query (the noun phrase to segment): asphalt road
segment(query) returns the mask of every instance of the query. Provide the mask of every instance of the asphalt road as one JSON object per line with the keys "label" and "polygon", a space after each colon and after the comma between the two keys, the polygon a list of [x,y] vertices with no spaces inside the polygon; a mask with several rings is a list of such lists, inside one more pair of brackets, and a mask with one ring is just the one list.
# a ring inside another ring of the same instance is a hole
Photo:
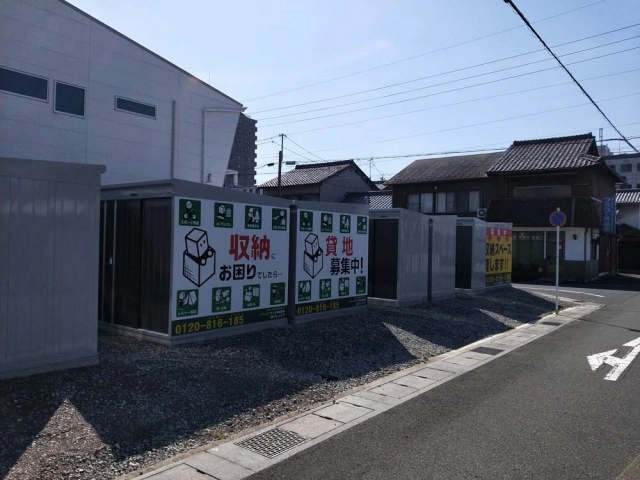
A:
{"label": "asphalt road", "polygon": [[616,356],[624,357],[634,350],[622,345],[640,338],[640,294],[636,291],[621,291],[612,286],[601,289],[585,288],[561,288],[577,292],[560,294],[585,301],[608,303],[605,307],[487,364],[327,440],[250,477],[254,480],[267,479],[496,479],[640,479],[640,354],[615,382],[603,379],[612,367],[605,364],[595,371],[591,370],[586,356],[617,349]]}

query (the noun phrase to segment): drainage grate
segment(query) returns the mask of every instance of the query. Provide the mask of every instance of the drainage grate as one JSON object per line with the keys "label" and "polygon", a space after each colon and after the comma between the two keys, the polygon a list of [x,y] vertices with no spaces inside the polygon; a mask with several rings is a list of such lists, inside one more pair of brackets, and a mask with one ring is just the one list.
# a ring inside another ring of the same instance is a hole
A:
{"label": "drainage grate", "polygon": [[493,355],[497,355],[498,353],[502,353],[504,350],[494,348],[486,347],[478,347],[470,351],[472,351],[483,354]]}
{"label": "drainage grate", "polygon": [[239,446],[247,449],[269,458],[273,458],[309,440],[294,432],[279,429],[275,429],[264,432],[253,437],[236,443]]}
{"label": "drainage grate", "polygon": [[562,323],[558,322],[547,321],[543,321],[538,323],[545,325],[557,326],[562,325]]}

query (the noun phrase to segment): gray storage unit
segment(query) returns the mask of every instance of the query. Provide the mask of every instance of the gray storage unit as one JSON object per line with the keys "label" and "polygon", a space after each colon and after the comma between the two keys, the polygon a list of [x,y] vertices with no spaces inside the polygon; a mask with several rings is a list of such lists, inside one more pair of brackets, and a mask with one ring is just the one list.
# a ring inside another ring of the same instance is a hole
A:
{"label": "gray storage unit", "polygon": [[458,217],[457,222],[456,253],[456,288],[467,289],[474,291],[480,291],[486,289],[486,271],[485,267],[486,255],[486,231],[487,223],[477,218],[465,217]]}
{"label": "gray storage unit", "polygon": [[455,217],[447,216],[430,216],[403,209],[395,209],[370,210],[369,267],[369,301],[373,303],[390,303],[394,305],[403,306],[455,295],[454,274],[455,250],[452,246],[455,242]]}
{"label": "gray storage unit", "polygon": [[455,296],[455,274],[456,252],[456,221],[457,217],[452,215],[437,215],[429,217],[433,220],[432,268],[431,283],[431,295],[432,299],[436,299],[447,298]]}
{"label": "gray storage unit", "polygon": [[104,166],[18,159],[0,158],[0,378],[24,375],[65,368],[97,364],[98,248],[100,185],[100,176],[105,170]]}
{"label": "gray storage unit", "polygon": [[288,257],[290,229],[289,200],[178,180],[134,184],[107,186],[102,189],[100,259],[100,296],[99,319],[103,327],[168,344],[184,343],[287,324]]}
{"label": "gray storage unit", "polygon": [[428,301],[429,245],[429,216],[403,209],[395,208],[394,209],[370,210],[369,267],[369,301],[375,303],[390,303],[401,306]]}

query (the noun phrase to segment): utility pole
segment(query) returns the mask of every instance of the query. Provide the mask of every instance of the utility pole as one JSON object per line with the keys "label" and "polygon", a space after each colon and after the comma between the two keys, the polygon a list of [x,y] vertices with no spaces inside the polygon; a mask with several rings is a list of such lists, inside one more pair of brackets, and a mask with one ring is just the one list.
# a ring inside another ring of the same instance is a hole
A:
{"label": "utility pole", "polygon": [[279,136],[280,136],[281,140],[281,148],[279,152],[278,159],[278,173],[277,190],[277,194],[279,198],[281,195],[281,174],[283,159],[283,143],[284,137],[285,135],[281,133]]}

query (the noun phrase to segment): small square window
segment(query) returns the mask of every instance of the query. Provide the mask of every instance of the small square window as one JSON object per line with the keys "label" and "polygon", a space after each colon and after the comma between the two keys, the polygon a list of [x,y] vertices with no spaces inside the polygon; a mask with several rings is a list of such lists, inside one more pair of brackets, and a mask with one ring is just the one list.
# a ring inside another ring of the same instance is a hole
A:
{"label": "small square window", "polygon": [[85,89],[80,87],[74,86],[67,84],[56,82],[55,85],[55,90],[54,111],[83,117],[85,116]]}

